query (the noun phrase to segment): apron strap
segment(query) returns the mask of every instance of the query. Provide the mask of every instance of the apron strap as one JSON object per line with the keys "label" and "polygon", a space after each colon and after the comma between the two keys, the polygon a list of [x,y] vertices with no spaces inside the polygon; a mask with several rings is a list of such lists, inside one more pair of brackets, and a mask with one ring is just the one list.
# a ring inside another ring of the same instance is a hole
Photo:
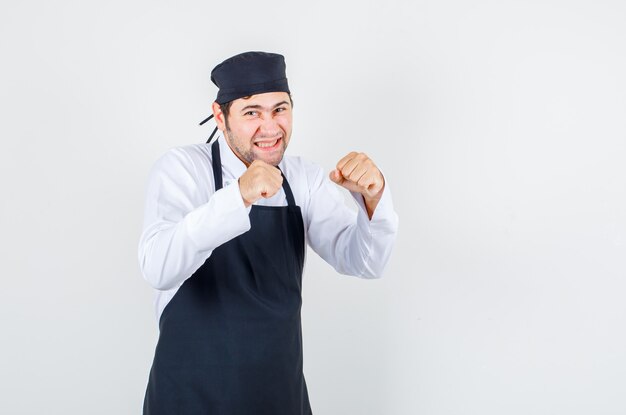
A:
{"label": "apron strap", "polygon": [[295,206],[295,200],[290,186],[285,176],[281,169],[281,174],[283,178],[283,187],[286,197],[288,204],[288,206]]}
{"label": "apron strap", "polygon": [[[212,157],[212,167],[214,178],[216,191],[222,188],[223,186],[221,163],[221,159],[218,141],[217,140],[211,145]],[[285,176],[278,166],[277,168],[281,171],[281,175],[283,178],[283,182],[282,186],[286,196],[288,206],[294,206],[296,205],[294,197],[290,186]]]}
{"label": "apron strap", "polygon": [[217,139],[212,145],[212,166],[215,185],[215,190],[217,191],[223,187],[222,179],[221,158]]}

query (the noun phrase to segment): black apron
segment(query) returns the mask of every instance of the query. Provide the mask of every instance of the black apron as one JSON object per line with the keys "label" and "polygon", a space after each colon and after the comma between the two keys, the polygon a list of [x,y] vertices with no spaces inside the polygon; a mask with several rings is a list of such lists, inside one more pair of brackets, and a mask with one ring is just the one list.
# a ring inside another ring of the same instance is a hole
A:
{"label": "black apron", "polygon": [[[160,333],[145,395],[143,415],[167,414],[266,415],[312,415],[303,370],[303,356],[301,326],[301,288],[305,249],[304,227],[300,207],[296,205],[288,182],[283,175],[283,186],[289,206],[272,207],[252,205],[250,213],[251,229],[215,249],[202,266],[184,282],[164,309],[159,321]],[[212,145],[212,163],[216,190],[222,189],[222,173],[218,142]]]}

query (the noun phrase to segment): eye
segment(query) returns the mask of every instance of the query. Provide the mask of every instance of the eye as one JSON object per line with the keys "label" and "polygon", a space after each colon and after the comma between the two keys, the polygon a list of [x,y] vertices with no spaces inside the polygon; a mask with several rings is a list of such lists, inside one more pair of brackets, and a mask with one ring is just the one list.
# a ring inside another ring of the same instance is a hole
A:
{"label": "eye", "polygon": [[276,108],[275,111],[278,112],[282,112],[286,110],[286,108],[284,107],[278,107],[280,108]]}
{"label": "eye", "polygon": [[250,111],[249,111],[245,113],[244,112],[244,116],[249,116],[247,115],[253,116],[257,114],[257,111],[252,110]]}

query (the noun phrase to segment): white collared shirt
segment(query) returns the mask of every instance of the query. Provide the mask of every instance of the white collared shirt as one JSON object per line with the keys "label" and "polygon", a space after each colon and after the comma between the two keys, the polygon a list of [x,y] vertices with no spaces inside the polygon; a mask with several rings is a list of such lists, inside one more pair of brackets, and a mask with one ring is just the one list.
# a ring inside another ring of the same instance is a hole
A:
{"label": "white collared shirt", "polygon": [[[143,229],[138,248],[139,265],[144,278],[155,290],[155,314],[158,321],[163,310],[181,285],[203,264],[216,248],[250,229],[249,213],[252,207],[246,208],[239,190],[238,179],[246,170],[246,166],[231,150],[220,134],[219,141],[224,187],[215,193],[210,143],[194,144],[169,149],[154,165],[148,177]],[[285,155],[279,165],[292,190],[296,204],[301,207],[307,244],[340,273],[365,278],[380,278],[391,254],[398,226],[398,217],[393,208],[388,182],[370,221],[361,194],[350,192],[359,207],[356,213],[347,206],[338,186],[331,181],[321,167],[299,157]],[[260,198],[254,205],[284,206],[288,203],[283,189],[269,199]]]}

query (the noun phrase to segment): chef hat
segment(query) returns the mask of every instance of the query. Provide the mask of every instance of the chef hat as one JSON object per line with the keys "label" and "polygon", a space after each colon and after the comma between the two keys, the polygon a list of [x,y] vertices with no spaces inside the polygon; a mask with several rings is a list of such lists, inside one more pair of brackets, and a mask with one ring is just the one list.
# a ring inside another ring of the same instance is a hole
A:
{"label": "chef hat", "polygon": [[[286,65],[283,55],[272,53],[253,51],[239,54],[227,59],[215,67],[211,73],[211,80],[219,89],[215,102],[221,105],[242,97],[269,92],[285,92],[290,93],[286,76]],[[211,119],[212,115],[200,123],[200,125]],[[217,129],[216,128],[207,142],[211,140]]]}
{"label": "chef hat", "polygon": [[211,72],[211,80],[219,89],[216,100],[220,105],[238,98],[266,92],[290,92],[286,76],[286,64],[283,56],[279,54],[260,52],[246,52],[234,56],[217,65]]}

